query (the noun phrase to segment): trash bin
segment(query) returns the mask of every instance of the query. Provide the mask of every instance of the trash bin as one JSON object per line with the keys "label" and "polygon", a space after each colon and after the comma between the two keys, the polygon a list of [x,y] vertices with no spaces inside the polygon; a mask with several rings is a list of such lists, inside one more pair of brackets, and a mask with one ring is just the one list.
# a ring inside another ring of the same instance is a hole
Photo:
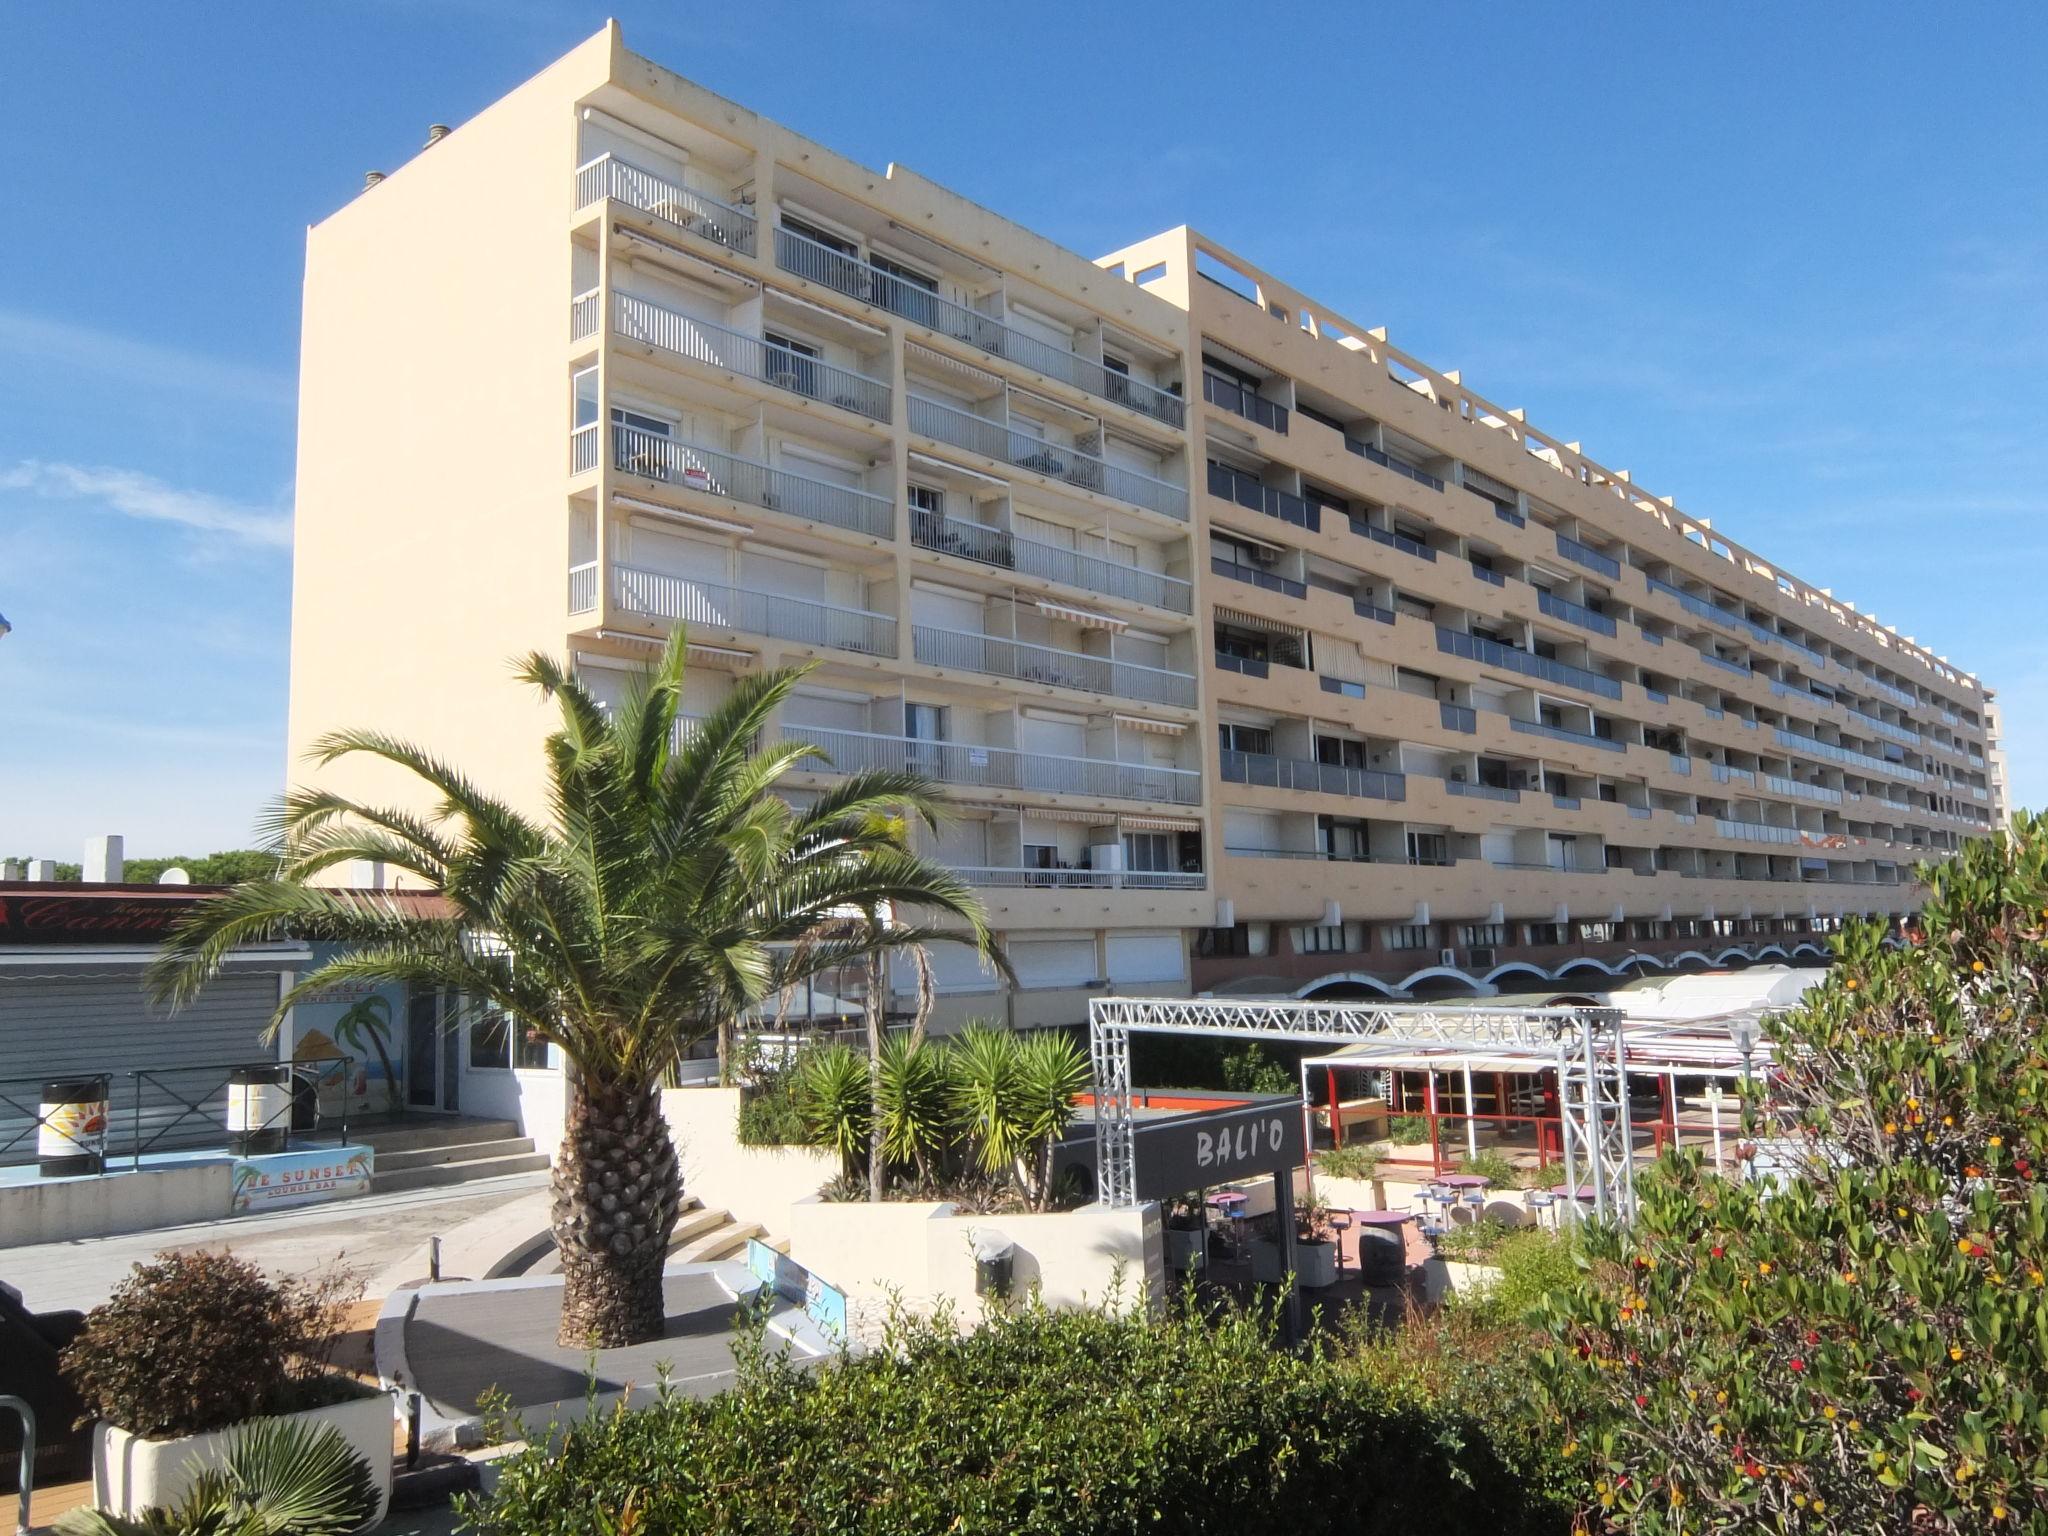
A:
{"label": "trash bin", "polygon": [[103,1173],[107,1131],[108,1083],[104,1076],[47,1080],[42,1087],[38,1111],[37,1146],[40,1177],[65,1177]]}
{"label": "trash bin", "polygon": [[1014,1264],[1014,1244],[1005,1238],[991,1237],[977,1240],[974,1251],[976,1274],[976,1294],[982,1297],[1007,1298],[1011,1290]]}
{"label": "trash bin", "polygon": [[239,1157],[282,1152],[287,1145],[292,1104],[291,1073],[288,1063],[232,1069],[227,1082],[226,1128],[231,1152]]}
{"label": "trash bin", "polygon": [[312,1132],[318,1128],[320,1108],[319,1103],[319,1091],[324,1069],[321,1065],[300,1064],[293,1067],[291,1084],[292,1102],[290,1129],[294,1132]]}

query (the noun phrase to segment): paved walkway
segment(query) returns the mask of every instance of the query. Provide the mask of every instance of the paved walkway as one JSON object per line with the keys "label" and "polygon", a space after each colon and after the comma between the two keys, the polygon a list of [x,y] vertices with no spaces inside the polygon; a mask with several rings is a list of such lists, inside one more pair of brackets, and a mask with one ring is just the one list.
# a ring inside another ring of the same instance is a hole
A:
{"label": "paved walkway", "polygon": [[454,1186],[366,1196],[294,1210],[110,1237],[0,1249],[0,1279],[18,1288],[33,1309],[89,1308],[105,1300],[131,1267],[166,1249],[230,1251],[273,1272],[303,1274],[340,1261],[362,1272],[366,1282],[389,1269],[428,1240],[547,1183],[547,1173],[536,1172]]}

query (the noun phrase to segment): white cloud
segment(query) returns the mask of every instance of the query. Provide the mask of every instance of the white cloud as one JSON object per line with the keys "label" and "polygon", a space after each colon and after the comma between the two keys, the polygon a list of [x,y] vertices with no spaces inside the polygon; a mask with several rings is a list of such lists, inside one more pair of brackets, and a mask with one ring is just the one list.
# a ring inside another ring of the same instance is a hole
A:
{"label": "white cloud", "polygon": [[235,502],[206,492],[181,489],[138,471],[27,460],[0,472],[0,490],[22,490],[49,499],[96,501],[120,515],[141,520],[174,524],[202,533],[218,534],[265,549],[289,549],[292,538],[291,512]]}
{"label": "white cloud", "polygon": [[0,354],[11,354],[43,366],[53,364],[121,378],[136,386],[207,397],[236,404],[269,406],[288,412],[296,407],[296,388],[291,374],[237,363],[16,310],[0,309]]}

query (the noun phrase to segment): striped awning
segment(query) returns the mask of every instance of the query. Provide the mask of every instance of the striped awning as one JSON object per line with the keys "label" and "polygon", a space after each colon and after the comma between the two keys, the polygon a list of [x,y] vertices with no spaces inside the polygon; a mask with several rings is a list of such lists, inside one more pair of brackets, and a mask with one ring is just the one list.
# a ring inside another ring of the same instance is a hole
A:
{"label": "striped awning", "polygon": [[962,467],[912,450],[908,455],[911,464],[931,472],[954,476],[986,484],[992,487],[1007,489],[1008,483],[996,477]]}
{"label": "striped awning", "polygon": [[1200,831],[1200,822],[1191,819],[1135,815],[1124,815],[1119,818],[1119,824],[1123,829],[1170,832]]}
{"label": "striped awning", "polygon": [[993,373],[912,343],[906,343],[904,348],[907,362],[969,379],[987,391],[1002,390],[1004,381]]}
{"label": "striped awning", "polygon": [[775,300],[817,313],[843,326],[884,339],[888,333],[881,328],[849,317],[778,287],[769,287],[764,291]]}
{"label": "striped awning", "polygon": [[1036,821],[1069,823],[1085,825],[1110,825],[1117,819],[1114,811],[1086,811],[1033,806],[1021,808],[1025,817]]}
{"label": "striped awning", "polygon": [[1035,605],[1038,611],[1051,619],[1073,623],[1083,628],[1099,629],[1114,633],[1121,633],[1129,628],[1128,621],[1093,611],[1040,600]]}
{"label": "striped awning", "polygon": [[1237,627],[1273,633],[1296,635],[1303,633],[1300,626],[1283,623],[1238,609],[1217,605],[1213,611],[1216,619]]}
{"label": "striped awning", "polygon": [[1185,722],[1172,722],[1119,714],[1111,716],[1117,725],[1148,733],[1177,736],[1184,734],[1187,728]]}

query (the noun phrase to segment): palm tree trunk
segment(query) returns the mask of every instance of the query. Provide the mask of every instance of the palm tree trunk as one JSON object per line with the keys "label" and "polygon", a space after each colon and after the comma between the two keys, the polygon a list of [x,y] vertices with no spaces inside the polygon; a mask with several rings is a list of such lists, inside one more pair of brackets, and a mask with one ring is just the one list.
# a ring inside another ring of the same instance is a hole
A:
{"label": "palm tree trunk", "polygon": [[884,979],[881,957],[879,951],[868,956],[865,1013],[867,1031],[870,1102],[869,1196],[871,1203],[880,1203],[884,1199],[886,1177],[882,1150],[884,1135],[880,1061],[886,1000],[883,995]]}
{"label": "palm tree trunk", "polygon": [[568,1079],[565,1133],[553,1173],[552,1229],[561,1258],[564,1287],[558,1342],[569,1349],[610,1348],[660,1337],[664,1318],[662,1269],[682,1198],[679,1166],[655,1085],[623,1085],[592,1081],[572,1072]]}

